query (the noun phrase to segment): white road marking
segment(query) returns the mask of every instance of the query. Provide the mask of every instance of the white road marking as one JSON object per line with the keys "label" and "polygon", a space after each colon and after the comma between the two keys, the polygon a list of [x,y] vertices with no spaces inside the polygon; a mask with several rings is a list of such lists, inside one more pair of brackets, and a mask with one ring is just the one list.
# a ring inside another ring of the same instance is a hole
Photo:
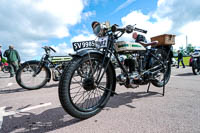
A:
{"label": "white road marking", "polygon": [[8,111],[10,112],[6,111],[5,110],[6,107],[0,107],[0,129],[1,129],[3,122],[3,117],[6,116],[15,115],[15,114],[28,111],[39,108],[51,105],[53,103],[44,103],[46,104],[37,105],[32,107],[28,107],[20,110],[14,111]]}
{"label": "white road marking", "polygon": [[8,83],[7,86],[8,87],[13,85],[13,83]]}

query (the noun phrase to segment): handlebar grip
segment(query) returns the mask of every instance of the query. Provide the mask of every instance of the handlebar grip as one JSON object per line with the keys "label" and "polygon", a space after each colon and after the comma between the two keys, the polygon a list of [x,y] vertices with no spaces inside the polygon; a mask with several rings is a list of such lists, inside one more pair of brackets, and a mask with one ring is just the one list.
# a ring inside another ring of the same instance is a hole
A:
{"label": "handlebar grip", "polygon": [[140,29],[135,27],[135,29],[133,30],[144,33],[146,34],[147,32],[147,30]]}

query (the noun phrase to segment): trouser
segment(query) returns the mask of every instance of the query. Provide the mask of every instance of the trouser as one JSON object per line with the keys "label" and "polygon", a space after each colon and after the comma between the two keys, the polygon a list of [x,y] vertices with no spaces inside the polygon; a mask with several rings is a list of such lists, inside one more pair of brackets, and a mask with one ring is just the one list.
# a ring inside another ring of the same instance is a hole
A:
{"label": "trouser", "polygon": [[19,67],[18,61],[12,61],[14,62],[9,62],[10,71],[10,75],[13,76],[15,74]]}
{"label": "trouser", "polygon": [[183,68],[185,68],[185,66],[183,60],[184,59],[178,59],[178,64],[177,68],[179,68],[180,61],[182,64]]}

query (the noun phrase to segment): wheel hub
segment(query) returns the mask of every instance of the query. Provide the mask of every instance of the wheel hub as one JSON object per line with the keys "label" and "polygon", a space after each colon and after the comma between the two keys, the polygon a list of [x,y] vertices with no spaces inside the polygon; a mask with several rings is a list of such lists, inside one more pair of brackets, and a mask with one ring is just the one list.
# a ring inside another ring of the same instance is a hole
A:
{"label": "wheel hub", "polygon": [[94,81],[94,79],[92,78],[85,78],[83,81],[83,87],[86,91],[90,91],[95,89],[96,87]]}

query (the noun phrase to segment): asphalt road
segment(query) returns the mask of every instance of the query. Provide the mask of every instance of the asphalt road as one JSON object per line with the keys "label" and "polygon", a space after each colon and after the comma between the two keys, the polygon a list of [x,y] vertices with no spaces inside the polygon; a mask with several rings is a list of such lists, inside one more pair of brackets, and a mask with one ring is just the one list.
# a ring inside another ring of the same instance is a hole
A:
{"label": "asphalt road", "polygon": [[162,95],[162,88],[158,88],[151,86],[149,93],[146,93],[147,85],[134,89],[128,89],[122,86],[117,85],[116,91],[119,95],[112,97],[106,107],[97,115],[89,119],[82,121],[72,117],[65,112],[61,106],[58,97],[58,82],[54,82],[52,81],[43,88],[38,90],[30,91],[24,89],[18,86],[14,78],[8,78],[10,75],[0,72],[0,133],[25,133],[39,133],[43,132],[62,133],[137,133],[200,133],[200,76],[193,75],[191,68],[187,66],[187,68],[172,69],[172,75],[170,80],[166,87],[166,92],[164,98]]}

